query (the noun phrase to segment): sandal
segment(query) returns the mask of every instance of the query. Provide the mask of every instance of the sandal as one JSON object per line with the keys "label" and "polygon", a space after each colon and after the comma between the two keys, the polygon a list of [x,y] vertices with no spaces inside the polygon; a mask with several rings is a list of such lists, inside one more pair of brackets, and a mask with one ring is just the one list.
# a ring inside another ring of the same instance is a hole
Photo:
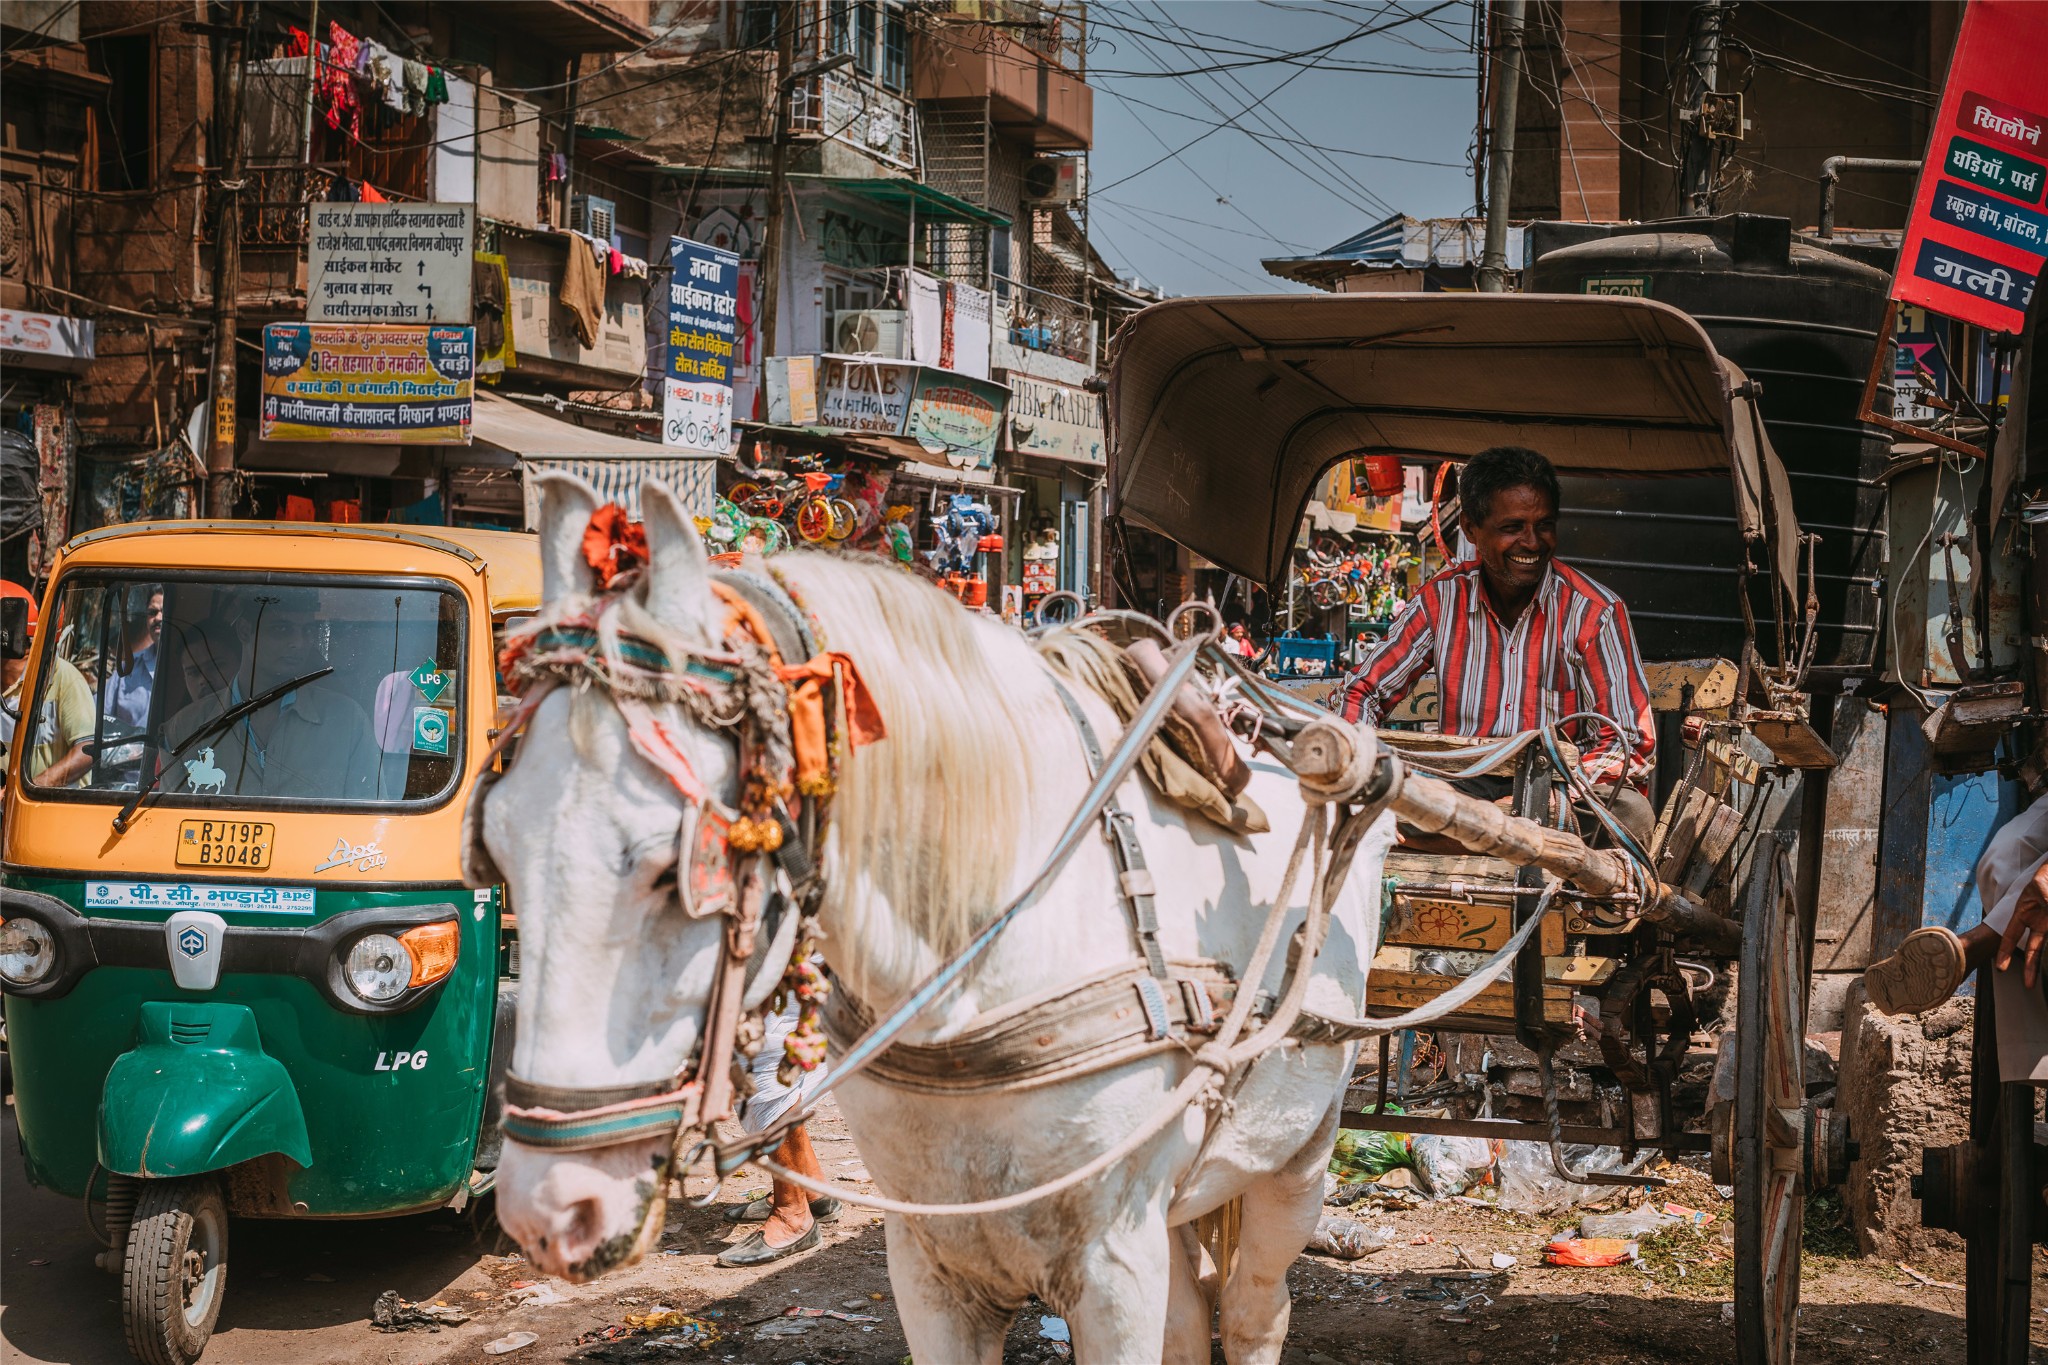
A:
{"label": "sandal", "polygon": [[716,1258],[716,1264],[722,1267],[739,1268],[765,1264],[816,1248],[822,1243],[821,1226],[815,1220],[809,1230],[787,1246],[773,1247],[766,1243],[763,1233],[759,1231],[753,1233],[744,1241],[728,1248]]}
{"label": "sandal", "polygon": [[[747,1203],[727,1208],[722,1215],[724,1221],[731,1223],[764,1222],[770,1217],[772,1210],[772,1196],[763,1195]],[[832,1221],[840,1216],[843,1206],[836,1198],[826,1196],[809,1200],[809,1211],[815,1221]]]}
{"label": "sandal", "polygon": [[1950,998],[1969,972],[1960,938],[1947,927],[1932,926],[1913,931],[1892,955],[1869,966],[1863,976],[1871,1005],[1886,1015],[1916,1014],[1931,1010]]}

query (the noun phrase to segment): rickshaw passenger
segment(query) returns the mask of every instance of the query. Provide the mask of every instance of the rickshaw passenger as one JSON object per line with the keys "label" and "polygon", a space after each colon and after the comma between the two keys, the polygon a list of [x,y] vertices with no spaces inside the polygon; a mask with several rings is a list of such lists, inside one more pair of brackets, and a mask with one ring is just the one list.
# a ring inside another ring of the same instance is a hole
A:
{"label": "rickshaw passenger", "polygon": [[[93,762],[87,746],[95,731],[94,698],[85,676],[71,663],[53,655],[50,660],[52,673],[42,691],[41,703],[32,725],[24,727],[22,687],[28,661],[26,655],[0,658],[0,682],[4,682],[4,693],[0,693],[0,732],[0,762],[16,742],[31,744],[22,777],[47,787],[78,786]],[[32,635],[37,623],[34,597],[10,583],[13,594],[28,597],[28,625]]]}
{"label": "rickshaw passenger", "polygon": [[[1655,748],[1647,683],[1625,606],[1618,596],[1580,571],[1554,558],[1560,494],[1556,473],[1546,457],[1524,447],[1493,447],[1474,455],[1460,472],[1461,526],[1475,557],[1449,566],[1425,583],[1381,643],[1332,698],[1347,720],[1374,726],[1430,672],[1439,677],[1441,730],[1448,735],[1492,737],[1553,725],[1576,713],[1597,712],[1614,724],[1588,719],[1573,723],[1583,775],[1637,842],[1647,844],[1655,820],[1646,794]],[[1498,800],[1512,789],[1507,777],[1481,776],[1455,784],[1475,796]]]}
{"label": "rickshaw passenger", "polygon": [[[219,776],[221,793],[349,801],[373,798],[377,749],[364,711],[340,689],[323,679],[305,683],[204,741],[165,784],[171,790],[188,789]],[[309,604],[279,603],[251,628],[237,667],[222,690],[193,698],[164,728],[166,754],[226,709],[324,666],[316,636],[319,621]],[[208,677],[208,665],[191,659],[183,661],[189,686]],[[196,638],[216,655],[224,642],[210,629]]]}

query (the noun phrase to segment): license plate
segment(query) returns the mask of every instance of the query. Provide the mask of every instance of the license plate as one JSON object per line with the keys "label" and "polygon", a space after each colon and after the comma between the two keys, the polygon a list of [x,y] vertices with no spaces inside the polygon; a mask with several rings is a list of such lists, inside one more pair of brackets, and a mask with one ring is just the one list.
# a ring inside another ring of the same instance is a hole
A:
{"label": "license plate", "polygon": [[178,866],[247,869],[265,869],[270,865],[275,841],[275,825],[267,822],[216,820],[186,820],[181,823],[175,858]]}

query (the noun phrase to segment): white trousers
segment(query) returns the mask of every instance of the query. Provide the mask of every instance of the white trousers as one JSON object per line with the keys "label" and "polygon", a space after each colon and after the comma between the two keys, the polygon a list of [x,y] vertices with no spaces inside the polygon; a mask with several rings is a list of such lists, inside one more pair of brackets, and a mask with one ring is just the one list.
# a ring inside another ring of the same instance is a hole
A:
{"label": "white trousers", "polygon": [[808,1073],[801,1073],[795,1086],[784,1086],[776,1077],[784,1055],[784,1042],[798,1024],[798,1004],[793,999],[784,1011],[765,1020],[766,1035],[760,1048],[749,1061],[749,1073],[756,1091],[744,1104],[740,1117],[743,1131],[752,1134],[764,1131],[797,1104],[808,1099],[824,1081],[830,1069],[823,1063]]}

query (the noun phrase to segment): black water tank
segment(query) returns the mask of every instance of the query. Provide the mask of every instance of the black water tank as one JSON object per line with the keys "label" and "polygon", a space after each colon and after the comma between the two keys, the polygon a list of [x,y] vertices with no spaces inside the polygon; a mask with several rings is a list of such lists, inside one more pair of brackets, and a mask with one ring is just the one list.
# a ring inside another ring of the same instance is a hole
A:
{"label": "black water tank", "polygon": [[[1886,438],[1855,420],[1891,283],[1887,273],[1794,237],[1787,219],[1740,214],[1621,225],[1541,223],[1530,226],[1524,289],[1546,293],[1633,293],[1676,307],[1697,319],[1718,349],[1761,386],[1760,411],[1773,445],[1787,469],[1801,526],[1821,536],[1817,557],[1821,628],[1815,665],[1858,670],[1877,661],[1882,602],[1877,593],[1884,557],[1884,500],[1878,480],[1889,448]],[[1732,481],[1689,479],[1662,481],[1566,480],[1560,556],[1585,568],[1629,602],[1645,658],[1737,657],[1743,631],[1734,585],[1742,547],[1733,514]],[[1767,660],[1777,653],[1768,596],[1758,590],[1759,643]],[[1887,375],[1877,402],[1890,403]]]}

